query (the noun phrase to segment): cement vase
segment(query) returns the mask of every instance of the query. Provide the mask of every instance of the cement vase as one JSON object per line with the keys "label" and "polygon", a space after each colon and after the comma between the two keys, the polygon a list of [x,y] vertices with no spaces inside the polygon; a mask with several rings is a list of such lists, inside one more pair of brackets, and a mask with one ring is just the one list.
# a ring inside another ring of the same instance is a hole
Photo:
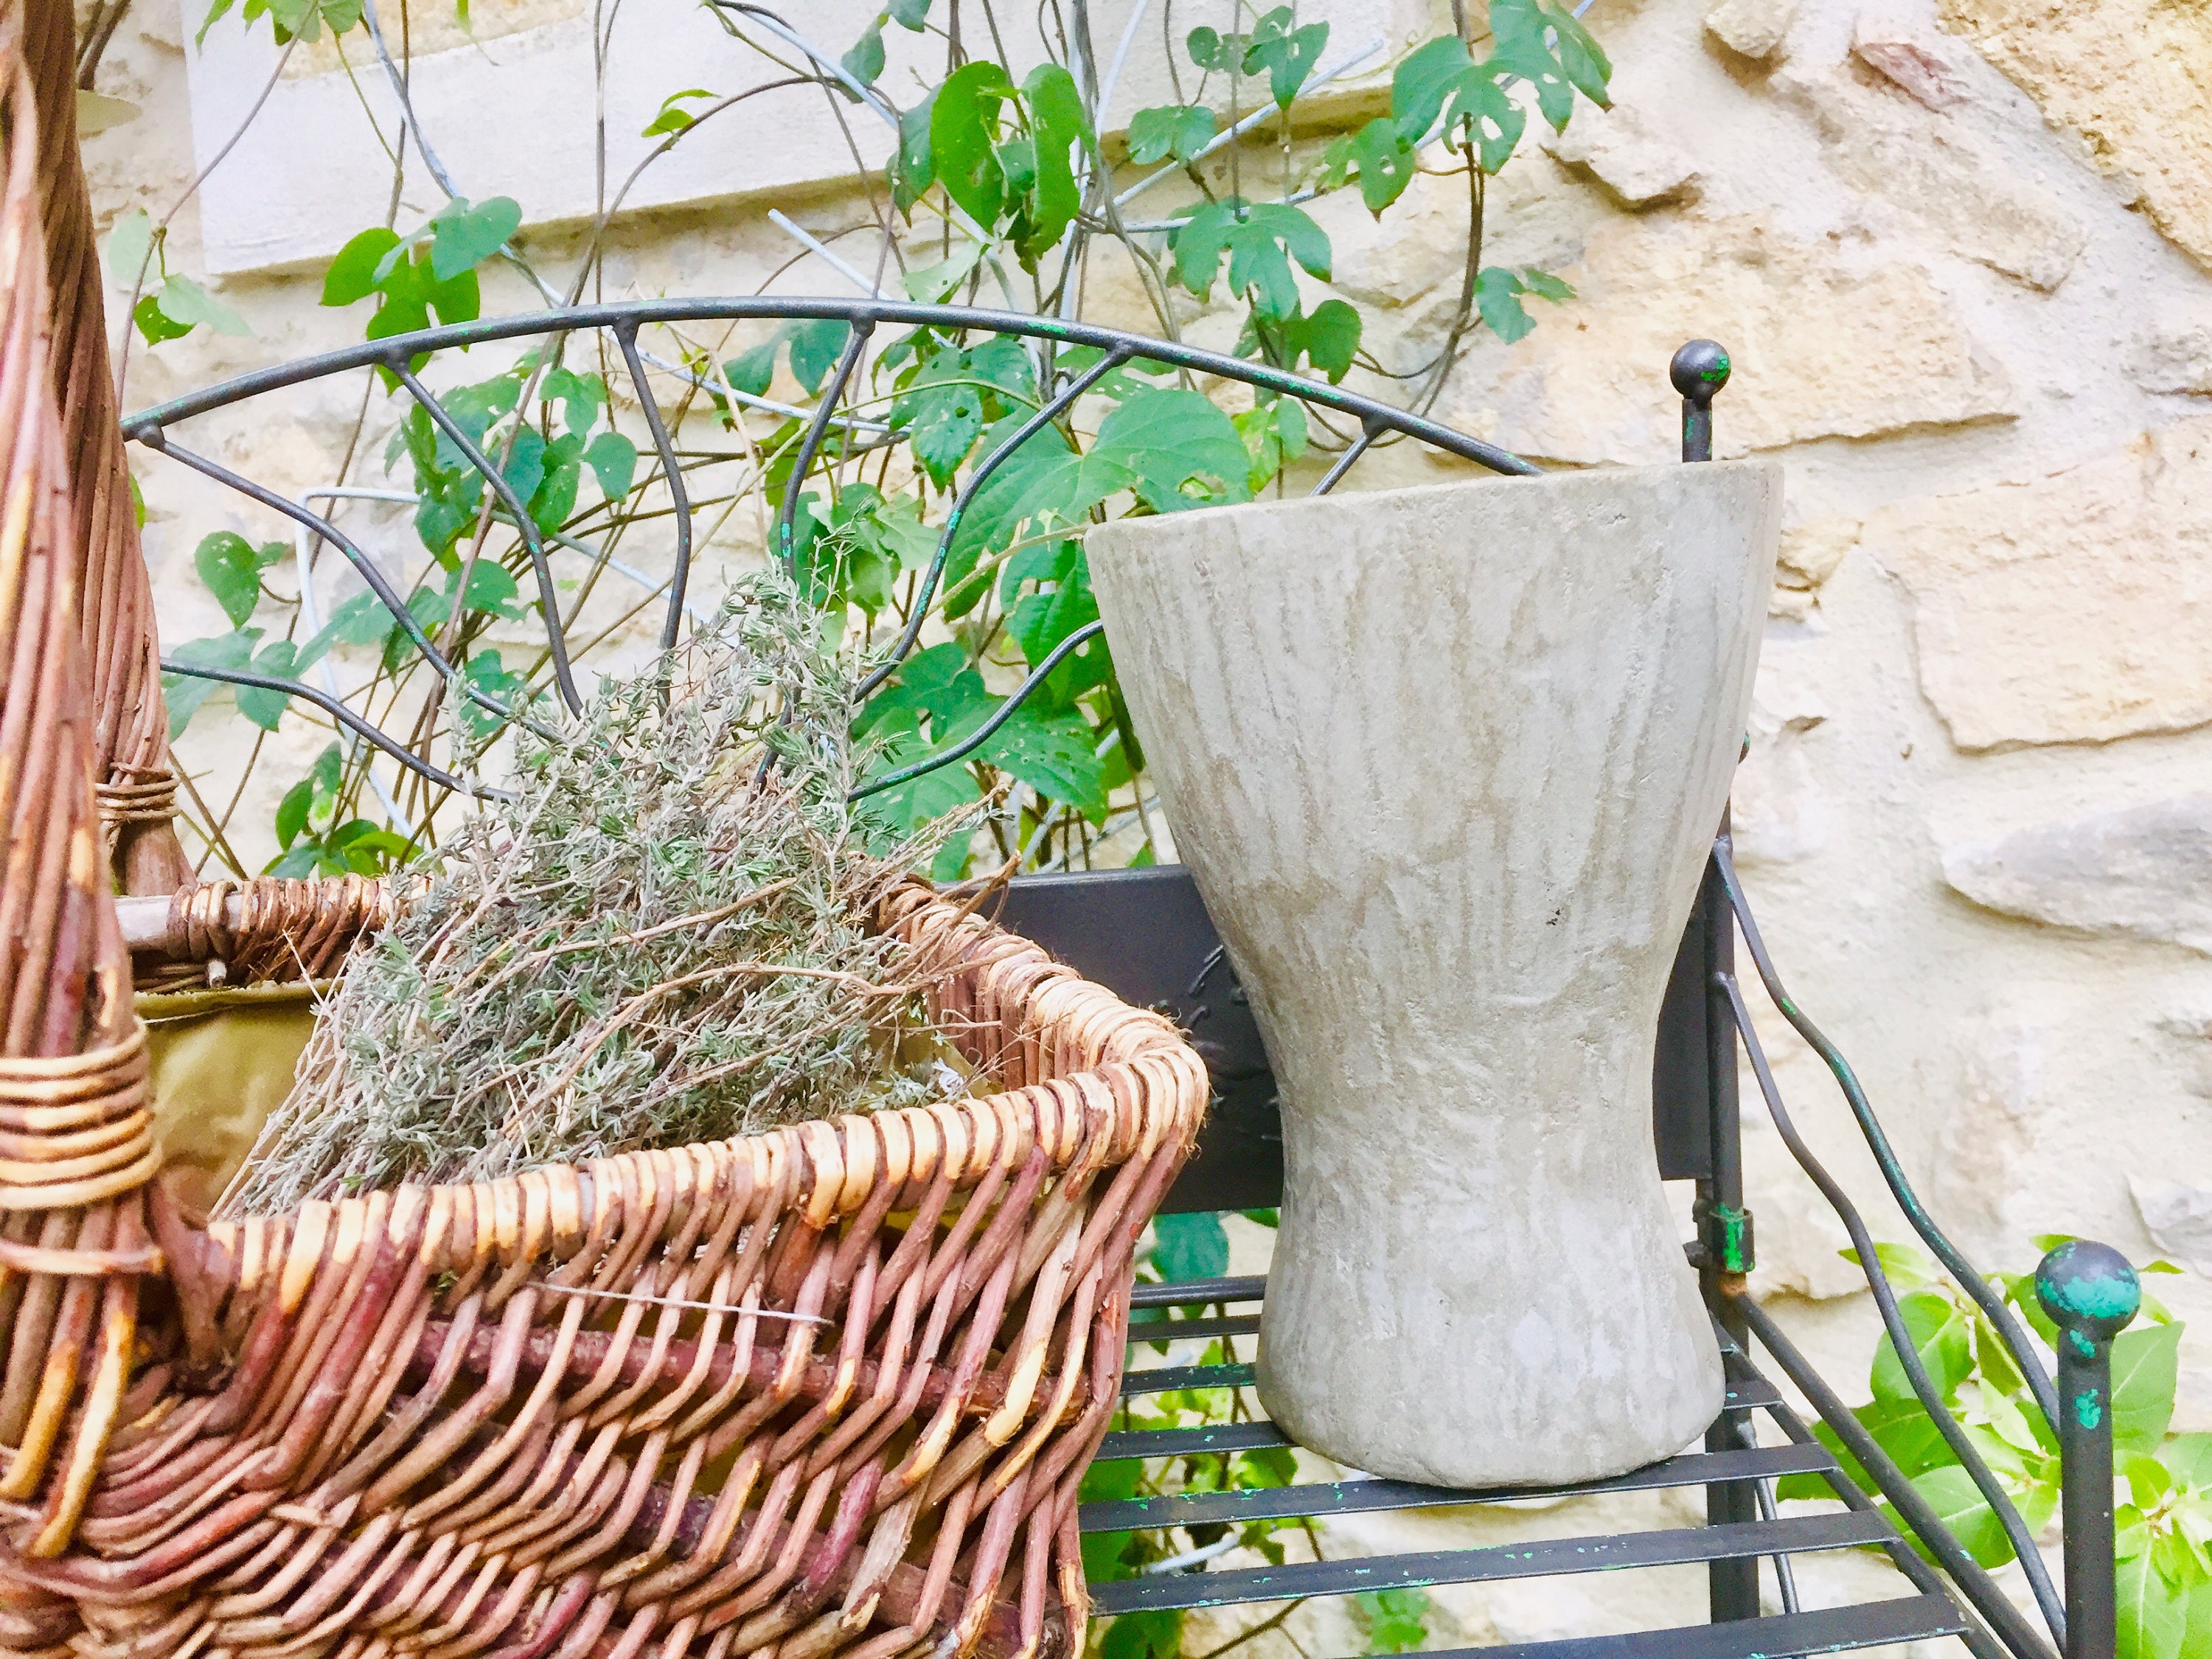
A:
{"label": "cement vase", "polygon": [[1657,1010],[1738,756],[1778,538],[1782,483],[1772,464],[1731,462],[1478,482],[1123,520],[1091,532],[1088,563],[1121,678],[1169,823],[1254,1005],[1281,1091],[1286,1184],[1260,1341],[1259,1394],[1271,1414],[1302,1443],[1358,1470],[1472,1487],[1602,1478],[1679,1451],[1714,1419],[1723,1390],[1717,1345],[1655,1165],[1649,1085]]}

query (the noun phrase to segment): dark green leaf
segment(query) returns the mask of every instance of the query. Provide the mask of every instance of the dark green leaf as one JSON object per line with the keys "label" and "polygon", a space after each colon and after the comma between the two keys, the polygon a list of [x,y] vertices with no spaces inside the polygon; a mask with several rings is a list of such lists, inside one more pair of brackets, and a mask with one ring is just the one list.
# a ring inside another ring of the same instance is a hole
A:
{"label": "dark green leaf", "polygon": [[288,790],[281,799],[275,816],[274,830],[281,849],[290,849],[305,829],[313,792],[313,780],[304,776]]}
{"label": "dark green leaf", "polygon": [[[515,605],[520,594],[514,576],[501,565],[490,558],[480,557],[471,566],[463,605],[466,610],[489,613],[512,621],[527,613]],[[448,581],[448,587],[459,578],[458,568]]]}
{"label": "dark green leaf", "polygon": [[935,165],[931,134],[935,92],[901,115],[899,125],[900,142],[890,167],[894,205],[905,215],[935,181]]}
{"label": "dark green leaf", "polygon": [[[498,651],[488,647],[478,649],[470,655],[464,671],[467,682],[481,693],[512,708],[519,708],[527,688],[523,675],[505,670]],[[463,702],[459,716],[472,735],[481,741],[497,730],[501,722],[497,715],[473,701]]]}
{"label": "dark green leaf", "polygon": [[1478,164],[1486,174],[1497,174],[1511,157],[1526,127],[1526,112],[1508,91],[1504,81],[1510,78],[1488,63],[1468,73],[1453,100],[1449,127],[1472,131],[1477,148]]}
{"label": "dark green leaf", "polygon": [[841,58],[841,64],[854,79],[865,86],[873,84],[884,69],[885,55],[880,22],[872,22]]}
{"label": "dark green leaf", "polygon": [[1243,37],[1239,35],[1223,36],[1220,32],[1211,27],[1200,27],[1192,31],[1187,38],[1186,47],[1191,60],[1201,69],[1225,71],[1241,66]]}
{"label": "dark green leaf", "polygon": [[496,254],[520,228],[522,215],[519,204],[509,198],[497,197],[473,205],[460,198],[450,202],[430,220],[434,233],[429,265],[434,282],[445,283]]}
{"label": "dark green leaf", "polygon": [[191,331],[190,325],[177,324],[161,310],[157,295],[149,293],[141,298],[132,313],[133,320],[143,337],[151,345],[183,337]]}
{"label": "dark green leaf", "polygon": [[260,573],[284,557],[287,550],[281,543],[267,544],[258,549],[234,532],[222,530],[203,538],[194,554],[195,569],[235,628],[242,628],[251,618],[261,597]]}
{"label": "dark green leaf", "polygon": [[1352,138],[1352,155],[1358,166],[1362,199],[1371,213],[1378,215],[1404,192],[1415,173],[1417,157],[1413,144],[1401,136],[1397,127],[1388,118],[1378,118],[1367,123]]}
{"label": "dark green leaf", "polygon": [[1127,131],[1131,161],[1149,166],[1171,155],[1179,161],[1188,162],[1215,137],[1218,123],[1211,108],[1202,105],[1159,106],[1138,111],[1132,116]]}
{"label": "dark green leaf", "polygon": [[583,451],[583,460],[592,470],[605,498],[611,501],[619,501],[628,495],[634,481],[638,456],[635,446],[623,434],[611,430],[599,434]]}
{"label": "dark green leaf", "polygon": [[768,341],[746,350],[724,364],[723,372],[733,389],[753,397],[764,396],[772,384],[776,357],[783,337],[781,333]]}
{"label": "dark green leaf", "polygon": [[1168,1284],[1225,1275],[1229,1263],[1228,1241],[1218,1216],[1208,1211],[1156,1216],[1153,1223],[1154,1243],[1147,1257]]}
{"label": "dark green leaf", "polygon": [[[1248,459],[1242,439],[1228,416],[1198,392],[1181,388],[1160,388],[1137,392],[1104,418],[1086,464],[1105,462],[1134,475],[1138,492],[1155,512],[1163,512],[1249,499]],[[1082,503],[1081,512],[1113,492],[1109,489]]]}
{"label": "dark green leaf", "polygon": [[1571,11],[1563,6],[1547,5],[1545,14],[1553,30],[1557,58],[1571,83],[1600,108],[1609,108],[1608,83],[1612,67],[1606,53]]}
{"label": "dark green leaf", "polygon": [[[240,714],[266,731],[276,731],[289,701],[289,693],[256,687],[240,686],[235,688],[235,702]],[[291,678],[295,673],[295,651],[291,641],[276,640],[264,646],[252,664],[252,672],[273,678]]]}
{"label": "dark green leaf", "polygon": [[[262,634],[258,629],[243,629],[225,635],[181,642],[166,653],[180,663],[243,671],[250,668],[253,647]],[[165,702],[168,711],[171,738],[181,734],[197,709],[222,683],[195,676],[164,672],[162,678]]]}
{"label": "dark green leaf", "polygon": [[1368,1638],[1365,1651],[1371,1655],[1389,1655],[1416,1651],[1426,1644],[1428,1634],[1426,1622],[1431,1602],[1426,1592],[1417,1588],[1358,1592],[1354,1598],[1356,1617],[1366,1628]]}
{"label": "dark green leaf", "polygon": [[1279,326],[1288,366],[1294,368],[1302,356],[1326,375],[1332,384],[1340,383],[1353,362],[1361,337],[1361,319],[1357,310],[1344,300],[1332,298],[1321,303],[1309,317],[1292,317]]}
{"label": "dark green leaf", "polygon": [[1279,108],[1286,110],[1316,67],[1328,39],[1329,25],[1323,21],[1291,28],[1292,9],[1284,6],[1263,16],[1252,33],[1243,59],[1243,70],[1249,75],[1267,74],[1271,93]]}
{"label": "dark green leaf", "polygon": [[793,325],[789,332],[789,363],[793,376],[810,395],[818,393],[828,374],[836,366],[846,347],[850,331],[848,324],[836,319],[823,319]]}
{"label": "dark green leaf", "polygon": [[994,146],[1000,108],[1014,93],[1013,82],[1001,66],[988,60],[975,60],[954,71],[939,88],[933,101],[929,133],[934,172],[949,196],[988,231],[997,225],[1006,209],[1006,182]]}
{"label": "dark green leaf", "polygon": [[1096,752],[1096,736],[1079,715],[1072,712],[1049,713],[1039,708],[1035,696],[1022,704],[976,752],[978,758],[1022,781],[1048,799],[1061,801],[1089,815],[1103,814],[1107,805],[1102,764]]}
{"label": "dark green leaf", "polygon": [[1039,64],[1024,83],[1024,97],[1029,112],[1034,143],[1034,177],[1016,233],[1016,249],[1026,269],[1035,270],[1037,259],[1059,243],[1080,206],[1071,150],[1089,141],[1091,135],[1079,91],[1071,73],[1056,64]]}
{"label": "dark green leaf", "polygon": [[1178,1611],[1125,1613],[1111,1620],[1100,1640],[1099,1659],[1182,1659],[1182,1630],[1183,1615]]}
{"label": "dark green leaf", "polygon": [[187,329],[202,324],[216,332],[240,337],[251,335],[252,330],[237,313],[217,301],[192,278],[174,274],[167,278],[158,293],[160,310],[173,322]]}
{"label": "dark green leaf", "polygon": [[388,228],[378,227],[364,231],[346,242],[326,271],[320,304],[329,307],[350,306],[378,289],[376,272],[384,258],[400,242],[398,234]]}
{"label": "dark green leaf", "polygon": [[1477,307],[1484,321],[1507,344],[1521,339],[1535,325],[1519,297],[1525,290],[1521,280],[1508,269],[1495,266],[1482,268],[1478,276],[1476,286]]}
{"label": "dark green leaf", "polygon": [[1428,133],[1472,65],[1466,45],[1457,35],[1446,35],[1427,41],[1401,61],[1394,73],[1391,93],[1391,117],[1402,138],[1418,144]]}

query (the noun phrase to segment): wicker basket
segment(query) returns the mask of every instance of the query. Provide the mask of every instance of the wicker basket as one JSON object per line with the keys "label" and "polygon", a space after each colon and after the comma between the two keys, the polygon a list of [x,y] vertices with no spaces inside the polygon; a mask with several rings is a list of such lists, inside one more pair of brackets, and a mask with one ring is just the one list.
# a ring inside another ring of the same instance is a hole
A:
{"label": "wicker basket", "polygon": [[[1193,1140],[1207,1098],[1203,1064],[1173,1029],[922,888],[896,890],[878,915],[929,966],[937,1022],[994,1090],[955,1102],[538,1171],[483,1185],[378,1192],[246,1223],[200,1226],[160,1180],[145,1028],[131,1006],[131,954],[108,870],[154,871],[162,806],[137,779],[165,762],[142,563],[79,605],[90,571],[125,544],[88,361],[83,225],[41,223],[41,205],[70,207],[74,145],[39,142],[68,30],[65,9],[0,1],[0,1651],[87,1656],[496,1655],[498,1659],[1063,1654],[1080,1638],[1087,1604],[1075,1534],[1076,1489],[1118,1401],[1135,1243]],[[189,957],[300,897],[217,892],[164,909],[160,938]],[[79,321],[57,376],[49,283]],[[339,934],[277,930],[313,972]],[[341,933],[374,922],[358,903]]]}
{"label": "wicker basket", "polygon": [[1077,1485],[1118,1400],[1134,1246],[1196,1130],[1206,1095],[1201,1062],[1164,1019],[1130,1009],[1025,942],[912,890],[886,921],[945,966],[933,1010],[967,1059],[1007,1085],[1005,1092],[461,1187],[402,1189],[195,1231],[157,1190],[152,1216],[175,1296],[181,1346],[131,1389],[65,1555],[0,1558],[8,1589],[50,1594],[120,1651],[307,1652],[385,1640],[394,1651],[464,1651],[423,1635],[466,1629],[470,1652],[736,1654],[1066,1653],[1086,1606],[1074,1529]]}

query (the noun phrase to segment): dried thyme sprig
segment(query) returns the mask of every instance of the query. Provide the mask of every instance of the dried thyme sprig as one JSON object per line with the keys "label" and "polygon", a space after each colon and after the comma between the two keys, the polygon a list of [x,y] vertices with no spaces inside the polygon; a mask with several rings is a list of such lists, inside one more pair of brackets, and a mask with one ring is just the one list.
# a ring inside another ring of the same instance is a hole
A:
{"label": "dried thyme sprig", "polygon": [[629,682],[608,684],[563,739],[520,755],[514,804],[489,807],[441,851],[427,885],[377,944],[353,961],[322,1013],[292,1094],[270,1121],[221,1209],[252,1214],[396,1182],[484,1180],[540,1164],[721,1137],[842,1111],[915,1103],[951,1081],[918,1032],[923,965],[863,923],[890,883],[933,854],[944,834],[878,853],[845,799],[859,762],[846,738],[850,678],[818,643],[817,617],[774,572],[743,583],[712,635]]}

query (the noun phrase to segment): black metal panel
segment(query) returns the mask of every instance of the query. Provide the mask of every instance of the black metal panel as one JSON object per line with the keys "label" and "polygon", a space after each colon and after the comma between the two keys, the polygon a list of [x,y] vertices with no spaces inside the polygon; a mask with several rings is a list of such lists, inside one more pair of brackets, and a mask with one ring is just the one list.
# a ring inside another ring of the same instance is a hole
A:
{"label": "black metal panel", "polygon": [[1730,1624],[1699,1626],[1603,1637],[1586,1637],[1427,1653],[1421,1659],[1793,1659],[1963,1633],[1968,1626],[1948,1597],[1933,1594],[1843,1607],[1821,1609]]}
{"label": "black metal panel", "polygon": [[1256,1313],[1176,1321],[1163,1319],[1130,1323],[1127,1341],[1131,1346],[1144,1342],[1221,1338],[1255,1334],[1260,1328],[1261,1316]]}
{"label": "black metal panel", "polygon": [[[1207,1063],[1215,1096],[1198,1152],[1160,1207],[1165,1212],[1268,1207],[1281,1200],[1282,1156],[1279,1111],[1272,1070],[1255,1022],[1186,866],[1169,866],[1020,877],[1011,883],[999,920],[1133,1005],[1154,1008],[1181,1024]],[[1661,1016],[1654,1061],[1654,1121],[1660,1171],[1666,1179],[1699,1177],[1710,1172],[1707,1095],[1707,1007],[1703,992],[1704,920],[1695,913],[1680,950]]]}
{"label": "black metal panel", "polygon": [[1078,1513],[1080,1531],[1093,1533],[1305,1517],[1324,1520],[1346,1515],[1685,1487],[1722,1480],[1770,1479],[1789,1474],[1828,1473],[1838,1467],[1822,1447],[1791,1444],[1676,1456],[1620,1476],[1564,1486],[1522,1486],[1470,1491],[1382,1479],[1182,1494],[1084,1504]]}
{"label": "black metal panel", "polygon": [[1668,1529],[1626,1534],[1522,1541],[1509,1545],[1379,1558],[1354,1558],[1194,1574],[1167,1573],[1110,1583],[1093,1588],[1094,1611],[1102,1614],[1243,1604],[1389,1589],[1689,1564],[1791,1553],[1808,1553],[1884,1542],[1895,1535],[1882,1516],[1846,1511],[1735,1525]]}
{"label": "black metal panel", "polygon": [[1206,1063],[1215,1094],[1199,1148],[1160,1207],[1163,1212],[1257,1208],[1279,1205],[1282,1188],[1282,1147],[1274,1080],[1258,1029],[1186,867],[1168,866],[1017,878],[1011,884],[1000,921],[1133,1005],[1154,1008],[1182,1025]]}

